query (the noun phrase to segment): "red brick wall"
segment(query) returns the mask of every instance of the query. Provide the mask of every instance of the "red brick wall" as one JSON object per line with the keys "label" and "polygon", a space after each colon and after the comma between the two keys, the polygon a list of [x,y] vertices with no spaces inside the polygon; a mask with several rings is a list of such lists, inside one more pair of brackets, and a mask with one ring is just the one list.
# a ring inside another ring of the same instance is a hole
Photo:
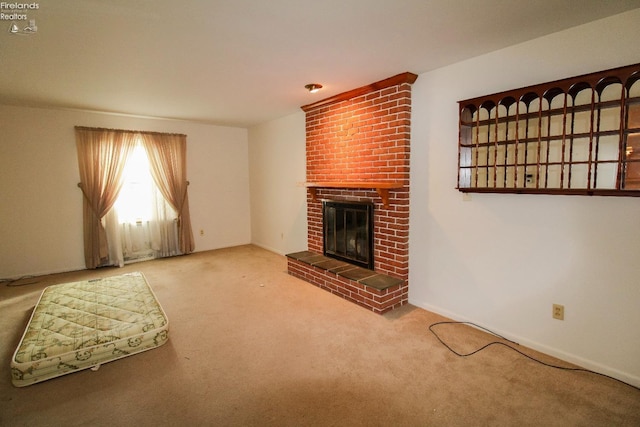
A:
{"label": "red brick wall", "polygon": [[409,242],[409,180],[411,97],[411,83],[403,82],[391,86],[360,93],[352,98],[327,104],[320,103],[317,107],[306,108],[306,120],[307,182],[390,182],[403,184],[401,188],[389,190],[388,208],[384,206],[380,197],[374,189],[342,189],[318,188],[315,202],[308,193],[307,203],[308,219],[308,250],[322,254],[322,199],[369,201],[374,202],[374,258],[376,271],[408,281]]}

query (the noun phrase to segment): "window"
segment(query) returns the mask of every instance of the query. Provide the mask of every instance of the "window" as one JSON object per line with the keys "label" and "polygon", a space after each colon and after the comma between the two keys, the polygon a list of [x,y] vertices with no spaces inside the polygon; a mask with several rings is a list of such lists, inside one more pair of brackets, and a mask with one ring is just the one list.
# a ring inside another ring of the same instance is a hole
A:
{"label": "window", "polygon": [[[105,217],[109,237],[112,245],[119,245],[122,251],[116,251],[116,255],[111,257],[118,259],[118,264],[133,262],[178,254],[177,243],[177,216],[174,209],[168,204],[158,189],[151,174],[149,160],[144,146],[139,140],[126,159],[123,174],[123,184],[113,207],[113,212]],[[161,240],[164,234],[166,242],[163,246]]]}
{"label": "window", "polygon": [[[165,205],[171,207],[172,217],[168,217],[169,210],[151,208],[151,216],[156,215],[155,230],[150,230],[152,242],[157,241],[157,248],[152,248],[160,256],[191,253],[195,249],[189,211],[187,171],[186,166],[186,135],[98,128],[75,126],[80,181],[78,187],[82,190],[83,228],[86,268],[95,268],[105,265],[123,265],[117,216],[111,214],[123,183],[124,169],[129,167],[128,160],[139,145],[143,146],[149,160],[150,170]],[[132,178],[131,181],[141,183],[140,178]],[[136,222],[139,214],[135,212]],[[135,163],[133,169],[137,172]]]}
{"label": "window", "polygon": [[156,190],[156,186],[151,175],[147,155],[142,145],[137,144],[133,151],[127,159],[123,174],[124,183],[113,208],[117,209],[118,217],[120,223],[139,223],[148,221],[152,219],[152,214],[153,194]]}

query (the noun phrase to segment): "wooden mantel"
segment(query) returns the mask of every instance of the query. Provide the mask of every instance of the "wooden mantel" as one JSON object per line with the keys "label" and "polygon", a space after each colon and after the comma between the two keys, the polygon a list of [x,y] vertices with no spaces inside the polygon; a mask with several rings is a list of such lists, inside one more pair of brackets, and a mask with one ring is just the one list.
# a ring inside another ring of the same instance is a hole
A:
{"label": "wooden mantel", "polygon": [[375,189],[378,194],[381,198],[385,208],[389,208],[389,189],[403,188],[403,183],[397,182],[374,182],[364,181],[362,182],[309,182],[304,184],[309,190],[313,201],[316,202],[317,190],[319,188],[353,189]]}

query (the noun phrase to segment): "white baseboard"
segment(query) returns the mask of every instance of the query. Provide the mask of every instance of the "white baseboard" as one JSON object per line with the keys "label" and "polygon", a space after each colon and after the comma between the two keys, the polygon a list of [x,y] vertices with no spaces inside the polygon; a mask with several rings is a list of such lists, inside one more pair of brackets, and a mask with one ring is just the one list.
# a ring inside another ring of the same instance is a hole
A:
{"label": "white baseboard", "polygon": [[86,265],[81,265],[83,266],[64,268],[62,269],[44,270],[16,275],[7,277],[3,277],[0,279],[7,280],[17,280],[22,278],[31,277],[36,277],[49,275],[54,274],[58,274],[86,270]]}
{"label": "white baseboard", "polygon": [[271,246],[260,244],[261,243],[252,242],[251,244],[255,246],[259,247],[266,250],[283,256],[287,254],[284,253],[278,249],[270,247]]}

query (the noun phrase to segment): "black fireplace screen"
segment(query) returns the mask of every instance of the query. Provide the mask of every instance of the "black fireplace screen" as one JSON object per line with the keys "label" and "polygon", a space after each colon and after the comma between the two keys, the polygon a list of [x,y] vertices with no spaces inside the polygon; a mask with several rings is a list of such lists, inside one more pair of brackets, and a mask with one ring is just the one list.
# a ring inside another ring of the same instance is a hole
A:
{"label": "black fireplace screen", "polygon": [[374,269],[373,248],[373,205],[369,203],[336,201],[323,201],[324,255],[348,262],[369,269]]}

